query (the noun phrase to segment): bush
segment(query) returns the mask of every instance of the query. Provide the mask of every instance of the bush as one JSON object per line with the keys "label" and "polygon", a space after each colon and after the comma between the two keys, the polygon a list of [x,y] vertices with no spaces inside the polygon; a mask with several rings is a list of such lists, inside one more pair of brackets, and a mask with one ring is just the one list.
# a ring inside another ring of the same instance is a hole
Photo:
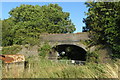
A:
{"label": "bush", "polygon": [[44,59],[49,51],[50,53],[51,47],[48,43],[46,43],[41,47],[39,48],[41,49],[38,49],[39,53],[40,51],[39,56],[42,56]]}
{"label": "bush", "polygon": [[99,55],[95,52],[89,52],[88,50],[87,55],[87,62],[93,62],[98,63],[99,59]]}

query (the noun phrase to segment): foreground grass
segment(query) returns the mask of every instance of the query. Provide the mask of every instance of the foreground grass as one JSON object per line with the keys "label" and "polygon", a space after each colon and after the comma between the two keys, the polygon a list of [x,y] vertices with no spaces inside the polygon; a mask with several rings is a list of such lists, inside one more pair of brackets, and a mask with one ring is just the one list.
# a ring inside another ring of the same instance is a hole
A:
{"label": "foreground grass", "polygon": [[40,58],[35,60],[35,58],[32,58],[28,59],[29,63],[29,67],[27,68],[23,71],[16,71],[20,69],[12,69],[8,71],[5,70],[5,68],[3,68],[3,78],[118,78],[118,65],[114,64],[110,65],[112,64],[97,64],[91,63],[84,65],[80,66],[76,65],[69,65],[62,63],[58,63],[53,61],[42,59]]}

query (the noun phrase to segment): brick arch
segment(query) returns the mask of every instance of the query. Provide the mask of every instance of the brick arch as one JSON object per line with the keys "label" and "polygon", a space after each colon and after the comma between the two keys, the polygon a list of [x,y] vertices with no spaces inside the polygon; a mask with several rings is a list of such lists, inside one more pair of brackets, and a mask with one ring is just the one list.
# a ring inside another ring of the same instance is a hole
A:
{"label": "brick arch", "polygon": [[64,44],[69,44],[78,46],[82,48],[87,51],[88,51],[87,48],[87,46],[82,43],[83,41],[88,40],[89,40],[89,33],[87,32],[79,32],[81,33],[77,33],[63,34],[41,34],[40,37],[40,41],[44,43],[45,42],[51,43],[50,44],[52,47],[57,45]]}
{"label": "brick arch", "polygon": [[49,42],[49,44],[53,47],[59,45],[64,45],[66,44],[70,45],[74,45],[82,48],[86,51],[88,51],[87,47],[88,48],[89,47],[80,42],[73,42],[75,43],[67,42],[51,42],[53,43]]}
{"label": "brick arch", "polygon": [[[41,34],[40,37],[40,42],[43,42],[40,44],[45,44],[43,43],[47,42],[53,47],[57,45],[64,44],[71,44],[76,45],[82,48],[86,51],[93,52],[97,50],[97,51],[100,56],[102,63],[104,59],[105,58],[109,56],[107,55],[113,52],[106,46],[107,47],[100,49],[102,48],[98,45],[84,45],[84,43],[83,42],[87,40],[90,40],[90,37],[89,32],[79,32],[81,33],[77,33],[63,34]],[[103,54],[101,53],[103,50],[104,54],[107,54],[103,56]],[[100,48],[99,50],[97,49]]]}
{"label": "brick arch", "polygon": [[[66,54],[65,53],[66,57],[67,57],[72,60],[80,60],[85,61],[86,60],[86,56],[87,50],[85,47],[85,46],[82,45],[82,48],[81,45],[71,43],[67,44],[69,43],[65,44],[67,43],[58,43],[55,45],[52,44],[52,48],[54,49],[52,53],[50,53],[49,58],[52,57],[54,57],[52,58],[59,56],[57,54],[61,55],[61,52],[65,52]],[[66,50],[68,47],[73,49],[71,50],[73,51],[67,52],[66,51]],[[58,49],[57,50],[57,48],[58,48]],[[56,57],[56,59],[57,59],[57,58]]]}

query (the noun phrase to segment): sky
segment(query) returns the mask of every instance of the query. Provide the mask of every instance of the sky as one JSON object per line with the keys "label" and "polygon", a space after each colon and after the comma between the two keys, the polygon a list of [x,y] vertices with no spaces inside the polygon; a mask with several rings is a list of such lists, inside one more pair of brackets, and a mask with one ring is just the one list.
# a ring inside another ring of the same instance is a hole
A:
{"label": "sky", "polygon": [[[82,32],[82,27],[86,25],[83,23],[83,18],[87,17],[86,16],[84,12],[87,12],[87,9],[84,3],[85,2],[2,2],[2,15],[1,19],[4,20],[2,19],[6,19],[10,17],[9,12],[11,9],[18,7],[22,4],[38,5],[42,6],[43,5],[47,5],[51,3],[53,4],[57,4],[63,8],[63,12],[69,12],[70,14],[70,19],[71,19],[73,24],[75,25],[76,29],[77,30],[73,33]],[[1,10],[0,12],[1,14]]]}

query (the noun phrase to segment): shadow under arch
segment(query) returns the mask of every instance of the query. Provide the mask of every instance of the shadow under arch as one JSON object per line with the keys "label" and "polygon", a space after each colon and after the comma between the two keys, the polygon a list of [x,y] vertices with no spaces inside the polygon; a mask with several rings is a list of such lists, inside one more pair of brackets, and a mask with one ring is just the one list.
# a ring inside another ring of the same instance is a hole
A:
{"label": "shadow under arch", "polygon": [[[56,57],[56,59],[62,59],[75,60],[86,61],[86,53],[87,53],[83,48],[76,45],[68,44],[59,44],[61,45],[57,45],[52,48],[52,52],[50,53],[49,57]],[[60,58],[57,58],[58,57]]]}

